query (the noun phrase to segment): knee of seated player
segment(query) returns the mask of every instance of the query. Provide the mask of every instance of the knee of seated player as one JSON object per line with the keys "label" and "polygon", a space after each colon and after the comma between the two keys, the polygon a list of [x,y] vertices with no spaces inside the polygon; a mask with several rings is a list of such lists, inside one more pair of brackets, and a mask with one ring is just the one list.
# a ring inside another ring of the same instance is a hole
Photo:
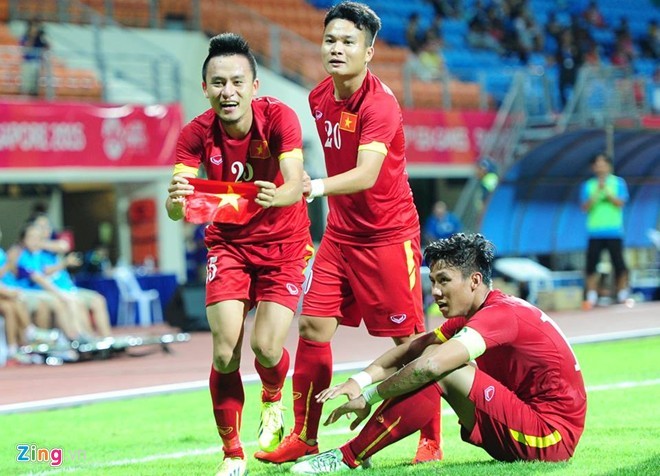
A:
{"label": "knee of seated player", "polygon": [[301,338],[312,341],[319,342],[330,342],[338,326],[338,320],[335,318],[328,318],[305,316],[304,315],[299,317],[299,334]]}
{"label": "knee of seated player", "polygon": [[475,377],[475,367],[471,365],[466,365],[449,373],[437,381],[441,388],[444,396],[467,399],[473,385]]}

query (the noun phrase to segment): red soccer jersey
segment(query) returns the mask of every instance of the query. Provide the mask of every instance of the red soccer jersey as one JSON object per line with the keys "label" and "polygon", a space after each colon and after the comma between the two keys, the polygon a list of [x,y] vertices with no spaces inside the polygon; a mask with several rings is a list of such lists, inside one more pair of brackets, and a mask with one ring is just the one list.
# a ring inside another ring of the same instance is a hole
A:
{"label": "red soccer jersey", "polygon": [[469,319],[459,318],[450,319],[441,326],[440,331],[447,340],[465,325],[478,332],[486,342],[486,352],[476,359],[478,368],[502,383],[558,430],[574,447],[583,431],[586,412],[586,392],[581,372],[574,353],[560,329],[545,313],[521,299],[507,295],[495,289],[488,296],[481,309]]}
{"label": "red soccer jersey", "polygon": [[[270,181],[279,186],[284,182],[279,165],[279,160],[290,157],[302,159],[302,133],[298,118],[291,108],[273,97],[261,97],[253,99],[252,108],[254,116],[252,129],[243,139],[233,139],[226,134],[214,111],[210,109],[195,118],[183,128],[178,140],[175,173],[184,171],[196,173],[201,162],[204,166],[209,179],[233,182],[252,182],[256,180]],[[207,245],[219,240],[239,243],[263,243],[299,241],[309,234],[309,221],[305,202],[302,198],[299,203],[284,207],[273,207],[266,209],[245,225],[213,224],[206,229]]]}
{"label": "red soccer jersey", "polygon": [[399,106],[391,90],[369,72],[360,88],[348,100],[335,100],[332,77],[325,78],[310,94],[309,103],[323,147],[328,177],[356,168],[358,151],[362,149],[379,151],[387,154],[374,187],[364,191],[347,195],[329,196],[329,211],[326,234],[336,241],[349,244],[374,245],[404,241],[419,236],[419,218],[414,204],[406,170],[405,145],[402,116]]}

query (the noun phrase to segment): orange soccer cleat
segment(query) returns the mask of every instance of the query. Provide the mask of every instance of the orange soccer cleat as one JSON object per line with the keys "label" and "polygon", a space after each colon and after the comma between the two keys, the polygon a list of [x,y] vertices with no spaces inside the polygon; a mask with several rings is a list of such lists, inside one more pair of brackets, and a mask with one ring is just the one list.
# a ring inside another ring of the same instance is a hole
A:
{"label": "orange soccer cleat", "polygon": [[425,438],[421,438],[418,444],[417,451],[415,457],[412,462],[412,464],[416,464],[442,460],[443,454],[439,444],[437,441]]}
{"label": "orange soccer cleat", "polygon": [[278,464],[295,461],[303,456],[319,454],[318,444],[310,445],[300,439],[299,435],[292,432],[282,440],[282,441],[272,452],[258,451],[253,456],[260,461]]}

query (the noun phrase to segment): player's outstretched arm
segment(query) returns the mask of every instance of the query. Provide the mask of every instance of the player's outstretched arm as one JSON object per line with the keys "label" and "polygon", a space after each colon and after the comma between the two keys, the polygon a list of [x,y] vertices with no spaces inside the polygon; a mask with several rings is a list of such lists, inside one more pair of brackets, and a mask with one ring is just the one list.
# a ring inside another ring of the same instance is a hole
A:
{"label": "player's outstretched arm", "polygon": [[383,381],[377,386],[376,391],[380,399],[390,399],[416,390],[430,382],[439,380],[449,373],[467,364],[471,360],[469,351],[463,343],[455,339],[451,339],[443,343],[426,349],[420,356]]}
{"label": "player's outstretched arm", "polygon": [[329,177],[323,179],[323,195],[342,195],[360,192],[372,188],[376,182],[386,155],[380,152],[369,150],[361,150],[358,154],[356,167],[340,174]]}
{"label": "player's outstretched arm", "polygon": [[364,370],[352,376],[344,383],[326,389],[316,395],[317,402],[322,403],[328,400],[336,398],[342,395],[346,395],[350,400],[358,397],[363,388],[374,382],[378,382],[383,380],[394,374],[399,369],[408,363],[417,358],[430,346],[440,344],[440,340],[437,337],[434,332],[429,332],[398,346],[391,348],[378,358]]}

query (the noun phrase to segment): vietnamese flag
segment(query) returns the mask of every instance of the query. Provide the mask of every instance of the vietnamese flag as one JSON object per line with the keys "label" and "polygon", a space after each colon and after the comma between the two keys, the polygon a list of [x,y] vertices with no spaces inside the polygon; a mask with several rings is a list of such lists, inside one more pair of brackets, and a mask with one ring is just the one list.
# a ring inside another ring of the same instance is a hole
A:
{"label": "vietnamese flag", "polygon": [[258,187],[252,183],[238,182],[228,182],[189,178],[189,183],[194,186],[194,193],[186,198],[185,213],[186,221],[198,224],[213,222],[228,224],[244,225],[264,209],[254,201],[258,192]]}

